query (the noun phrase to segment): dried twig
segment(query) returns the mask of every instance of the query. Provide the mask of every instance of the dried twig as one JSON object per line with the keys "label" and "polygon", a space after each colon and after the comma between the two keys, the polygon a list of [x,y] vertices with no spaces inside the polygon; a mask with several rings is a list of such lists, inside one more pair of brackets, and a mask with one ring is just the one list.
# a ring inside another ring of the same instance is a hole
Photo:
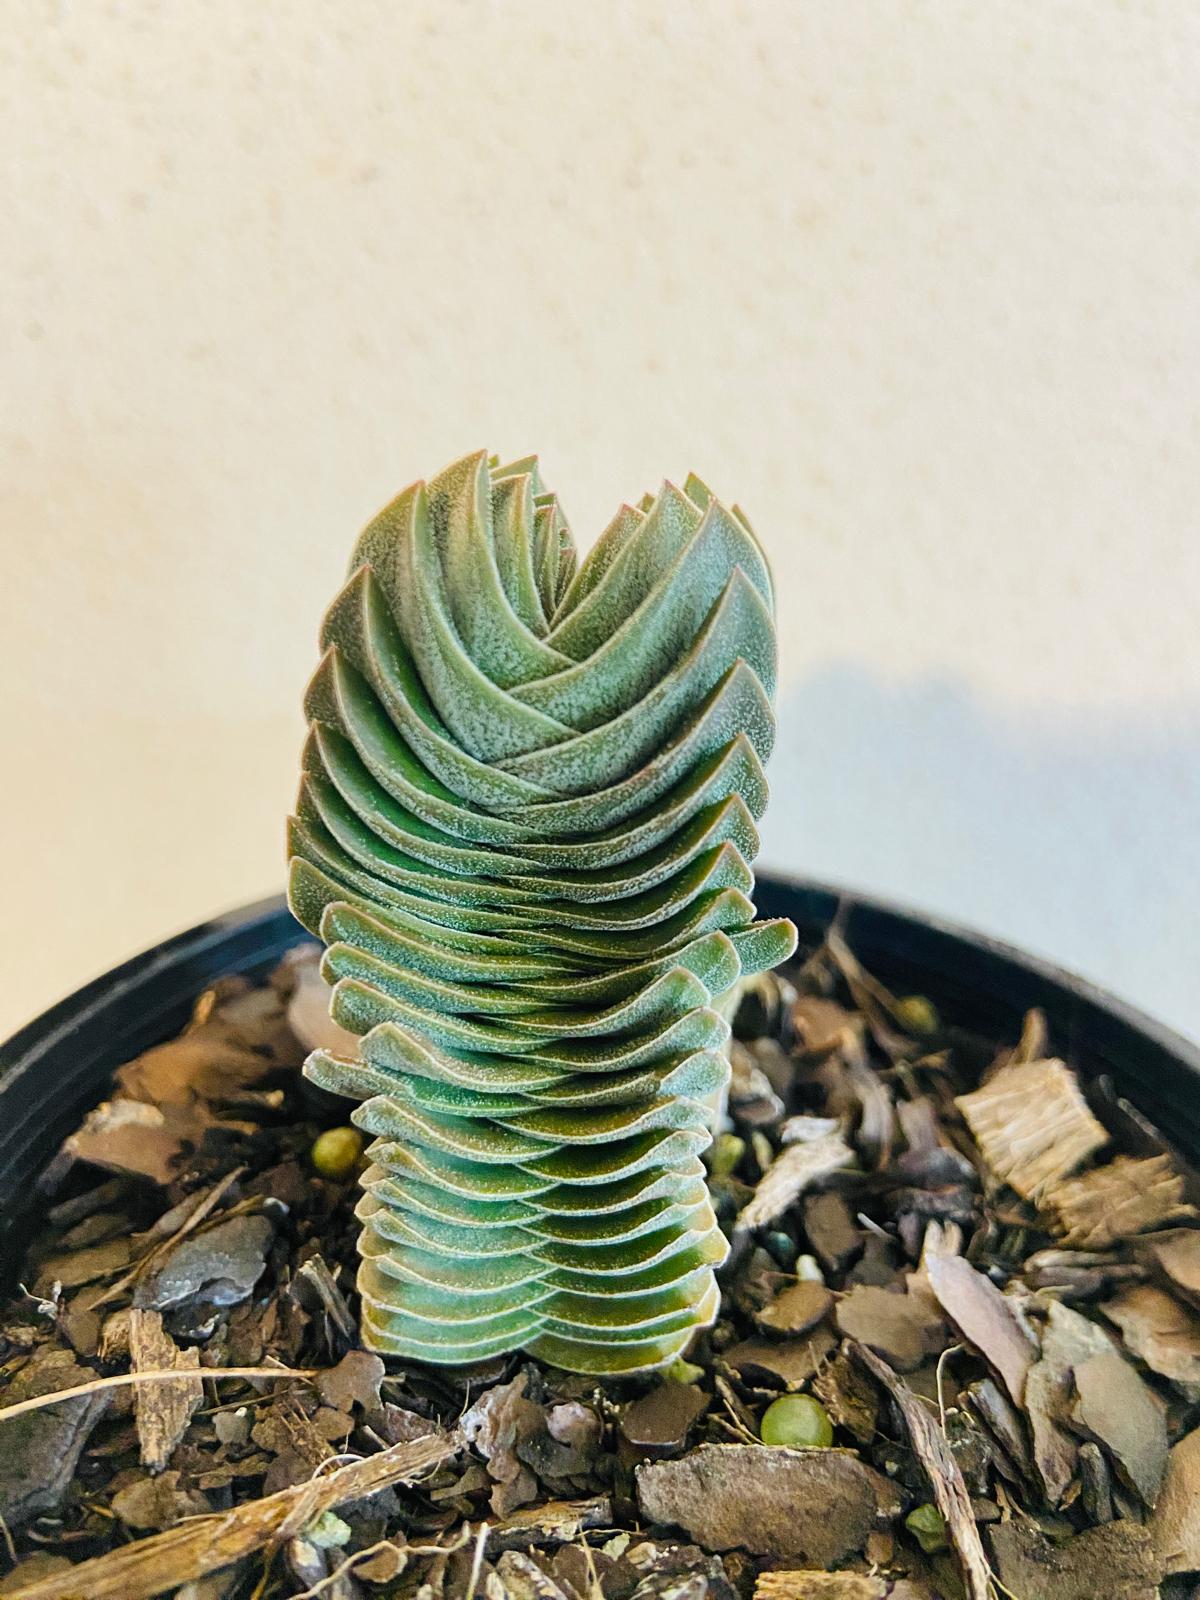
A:
{"label": "dried twig", "polygon": [[[0,1408],[0,1424],[39,1409],[108,1389],[153,1383],[180,1382],[180,1369],[123,1373],[92,1380],[86,1383],[40,1395]],[[321,1369],[298,1369],[259,1366],[254,1367],[197,1368],[202,1379],[240,1378],[245,1379],[313,1379]]]}

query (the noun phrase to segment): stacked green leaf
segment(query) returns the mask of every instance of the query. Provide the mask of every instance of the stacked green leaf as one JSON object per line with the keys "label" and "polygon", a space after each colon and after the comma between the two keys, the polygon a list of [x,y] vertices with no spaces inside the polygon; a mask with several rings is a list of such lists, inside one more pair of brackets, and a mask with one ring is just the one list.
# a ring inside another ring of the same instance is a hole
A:
{"label": "stacked green leaf", "polygon": [[770,573],[749,525],[694,478],[621,510],[580,567],[564,517],[531,459],[503,466],[477,453],[405,491],[366,528],[322,631],[323,658],[306,697],[311,726],[297,811],[290,825],[290,903],[302,923],[325,941],[334,1020],[361,1038],[357,1061],[316,1051],[305,1069],[318,1084],[360,1100],[352,1120],[374,1136],[360,1204],[364,1340],[380,1352],[444,1363],[468,1363],[519,1347],[564,1368],[596,1373],[626,1372],[671,1361],[718,1309],[714,1272],[727,1251],[708,1199],[700,1158],[727,1072],[728,998],[741,977],[773,966],[795,947],[790,923],[755,921],[750,865],[768,792],[763,769],[772,741],[775,644]]}

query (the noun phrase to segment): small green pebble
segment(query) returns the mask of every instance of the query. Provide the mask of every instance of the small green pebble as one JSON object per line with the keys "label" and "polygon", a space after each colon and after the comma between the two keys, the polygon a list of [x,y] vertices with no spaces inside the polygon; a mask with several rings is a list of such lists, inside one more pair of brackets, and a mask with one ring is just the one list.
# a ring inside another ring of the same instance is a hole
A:
{"label": "small green pebble", "polygon": [[932,1503],[925,1503],[915,1508],[905,1519],[905,1525],[915,1538],[925,1553],[931,1555],[948,1547],[945,1522],[941,1514]]}
{"label": "small green pebble", "polygon": [[796,1259],[794,1268],[797,1278],[803,1281],[811,1281],[824,1284],[825,1280],[823,1270],[814,1256],[810,1254],[800,1254]]}
{"label": "small green pebble", "polygon": [[346,1522],[331,1511],[325,1511],[305,1530],[304,1538],[319,1549],[328,1549],[339,1548],[347,1543],[352,1535],[352,1529]]}
{"label": "small green pebble", "polygon": [[710,1175],[714,1178],[721,1178],[730,1176],[740,1163],[746,1151],[746,1142],[733,1133],[725,1133],[718,1136],[711,1147],[708,1162]]}
{"label": "small green pebble", "polygon": [[815,1398],[807,1395],[786,1395],[772,1402],[765,1411],[760,1424],[760,1436],[765,1444],[795,1448],[826,1448],[832,1445],[833,1439],[832,1423],[826,1410]]}
{"label": "small green pebble", "polygon": [[940,1026],[940,1019],[937,1010],[929,999],[921,995],[911,995],[900,999],[896,1002],[896,1016],[901,1025],[911,1033],[919,1036],[935,1034]]}
{"label": "small green pebble", "polygon": [[355,1128],[344,1126],[323,1131],[313,1143],[310,1154],[311,1161],[317,1172],[324,1177],[335,1180],[342,1180],[352,1175],[361,1157],[364,1145],[363,1137]]}
{"label": "small green pebble", "polygon": [[787,1232],[781,1230],[768,1232],[765,1237],[764,1242],[769,1253],[783,1269],[787,1270],[794,1258],[795,1242]]}
{"label": "small green pebble", "polygon": [[704,1374],[704,1369],[700,1366],[689,1362],[680,1357],[673,1361],[664,1371],[664,1378],[682,1384],[695,1384]]}

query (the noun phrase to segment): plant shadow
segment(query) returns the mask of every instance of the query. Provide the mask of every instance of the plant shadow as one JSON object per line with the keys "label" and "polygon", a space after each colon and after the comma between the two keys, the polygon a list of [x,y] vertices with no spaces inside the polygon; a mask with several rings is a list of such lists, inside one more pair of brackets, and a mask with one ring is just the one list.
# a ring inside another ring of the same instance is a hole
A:
{"label": "plant shadow", "polygon": [[1200,710],[1188,704],[1106,712],[1061,706],[1010,711],[940,678],[886,684],[851,663],[831,663],[780,695],[778,738],[770,769],[773,802],[763,825],[762,866],[800,873],[942,914],[1048,957],[1114,991],[1193,1037],[1200,1037],[1200,988],[1194,974],[1200,888]]}

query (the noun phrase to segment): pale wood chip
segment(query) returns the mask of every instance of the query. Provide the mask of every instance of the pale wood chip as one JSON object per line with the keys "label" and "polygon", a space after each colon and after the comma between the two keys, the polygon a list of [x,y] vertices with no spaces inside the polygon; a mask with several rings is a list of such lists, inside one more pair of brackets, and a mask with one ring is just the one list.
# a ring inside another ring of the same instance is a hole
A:
{"label": "pale wood chip", "polygon": [[1175,1170],[1168,1155],[1141,1158],[1124,1156],[1066,1183],[1047,1197],[1047,1209],[1055,1226],[1070,1247],[1099,1251],[1156,1227],[1196,1216],[1194,1208],[1184,1202],[1184,1180]]}
{"label": "pale wood chip", "polygon": [[885,1600],[889,1588],[880,1578],[851,1572],[825,1573],[810,1570],[765,1572],[758,1577],[753,1600]]}
{"label": "pale wood chip", "polygon": [[1088,1108],[1075,1075],[1061,1060],[1048,1059],[1008,1065],[976,1091],[957,1097],[955,1103],[965,1119],[989,1169],[1023,1198],[1035,1202],[1108,1143],[1108,1132]]}
{"label": "pale wood chip", "polygon": [[737,1230],[747,1231],[768,1225],[782,1215],[806,1189],[833,1172],[853,1164],[854,1154],[839,1132],[829,1132],[810,1140],[789,1145],[783,1149],[761,1179],[754,1194],[737,1219]]}
{"label": "pale wood chip", "polygon": [[[136,1422],[142,1463],[152,1474],[163,1471],[184,1434],[192,1415],[203,1399],[203,1381],[198,1376],[183,1378],[177,1383],[145,1384],[135,1391]],[[193,1372],[199,1370],[199,1352],[196,1348],[180,1349],[165,1329],[160,1312],[135,1308],[130,1311],[128,1324],[131,1367],[134,1372],[165,1370],[177,1367],[182,1371]]]}

